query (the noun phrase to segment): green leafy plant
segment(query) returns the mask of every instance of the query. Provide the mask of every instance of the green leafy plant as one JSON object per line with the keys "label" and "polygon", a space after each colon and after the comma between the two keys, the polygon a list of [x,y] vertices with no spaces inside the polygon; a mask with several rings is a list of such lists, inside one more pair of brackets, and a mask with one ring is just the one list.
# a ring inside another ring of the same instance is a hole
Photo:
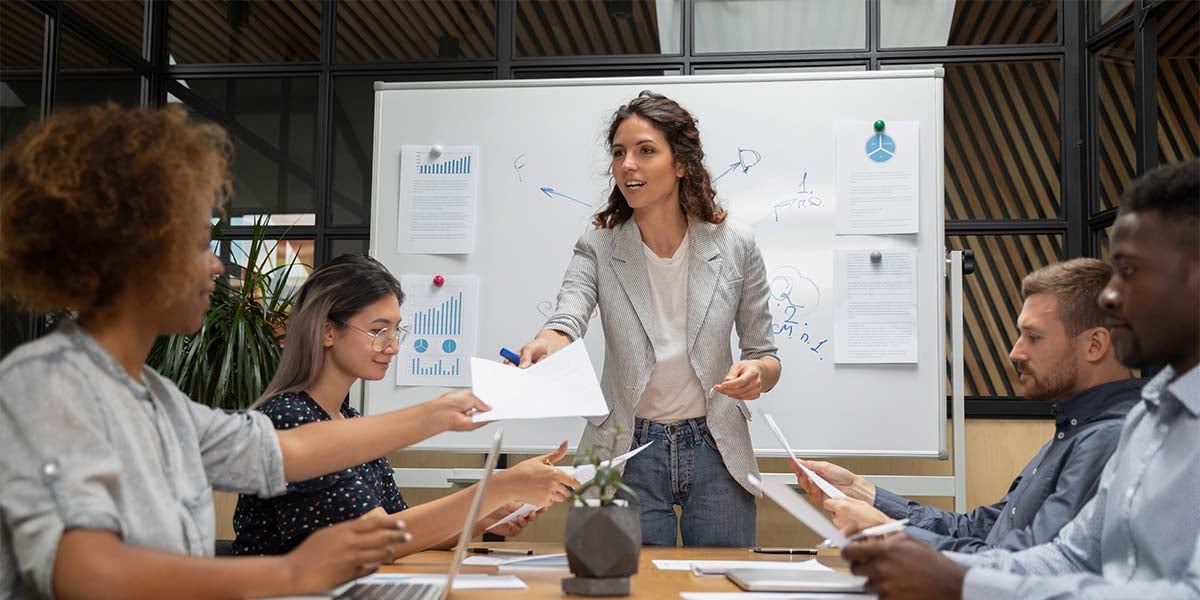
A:
{"label": "green leafy plant", "polygon": [[616,504],[616,496],[618,492],[623,492],[632,499],[637,500],[637,494],[623,482],[620,470],[615,466],[611,466],[611,459],[617,455],[617,445],[619,436],[622,430],[621,426],[615,426],[610,431],[611,443],[609,447],[601,450],[606,457],[597,452],[598,445],[588,449],[585,455],[585,462],[592,465],[595,469],[595,476],[589,481],[577,489],[572,490],[573,495],[580,505],[586,505],[584,498],[585,492],[593,489],[597,490],[600,507],[612,506]]}
{"label": "green leafy plant", "polygon": [[[268,217],[261,216],[253,223],[250,242],[245,247],[244,267],[241,279],[231,279],[227,273],[216,281],[209,308],[198,331],[191,335],[164,336],[157,339],[147,362],[160,373],[174,381],[181,390],[194,400],[216,408],[235,410],[246,408],[256,400],[277,369],[282,351],[282,340],[292,300],[287,283],[299,257],[293,257],[284,264],[275,264],[276,242],[266,238]],[[219,224],[213,226],[213,239],[217,239],[221,229]]]}

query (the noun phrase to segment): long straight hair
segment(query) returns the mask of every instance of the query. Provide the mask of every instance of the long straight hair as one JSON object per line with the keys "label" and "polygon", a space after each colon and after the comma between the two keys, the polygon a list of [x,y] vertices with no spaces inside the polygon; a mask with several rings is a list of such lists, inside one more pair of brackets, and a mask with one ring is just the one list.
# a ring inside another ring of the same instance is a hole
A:
{"label": "long straight hair", "polygon": [[301,288],[288,319],[284,348],[278,369],[263,393],[250,408],[255,409],[271,398],[281,393],[302,391],[312,385],[320,374],[324,363],[325,347],[322,341],[326,322],[339,329],[345,328],[343,323],[382,298],[394,296],[401,305],[405,298],[399,282],[378,260],[365,255],[347,254],[339,257],[313,271]]}

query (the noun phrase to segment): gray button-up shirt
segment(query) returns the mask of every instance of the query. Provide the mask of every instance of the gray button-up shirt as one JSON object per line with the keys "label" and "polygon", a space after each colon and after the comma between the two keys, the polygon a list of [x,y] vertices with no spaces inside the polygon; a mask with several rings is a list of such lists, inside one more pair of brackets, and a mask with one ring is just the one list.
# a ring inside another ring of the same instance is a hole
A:
{"label": "gray button-up shirt", "polygon": [[138,383],[82,329],[70,321],[43,338],[20,347],[0,363],[0,418],[4,432],[0,439],[0,598],[52,597],[52,573],[59,540],[65,529],[107,530],[118,533],[127,544],[198,556],[213,555],[215,531],[212,489],[276,496],[286,489],[280,447],[270,419],[259,413],[227,414],[190,401],[175,385],[146,366]]}
{"label": "gray button-up shirt", "polygon": [[1144,387],[1141,402],[1133,408],[1126,422],[1117,451],[1107,465],[1098,492],[1075,519],[1068,523],[1053,542],[1014,553],[999,550],[973,555],[947,553],[952,559],[971,566],[963,586],[964,599],[1008,598],[1034,600],[1057,598],[1131,598],[1141,600],[1200,599],[1200,367],[1194,367],[1178,378],[1169,366]]}
{"label": "gray button-up shirt", "polygon": [[940,550],[975,553],[997,548],[1019,550],[1051,541],[1096,493],[1104,467],[1117,446],[1125,417],[1139,400],[1145,380],[1128,379],[1095,386],[1060,400],[1055,404],[1056,432],[1013,482],[1007,494],[997,503],[979,507],[969,513],[957,513],[919,504],[881,488],[877,489],[875,507],[892,518],[910,520],[907,534]]}

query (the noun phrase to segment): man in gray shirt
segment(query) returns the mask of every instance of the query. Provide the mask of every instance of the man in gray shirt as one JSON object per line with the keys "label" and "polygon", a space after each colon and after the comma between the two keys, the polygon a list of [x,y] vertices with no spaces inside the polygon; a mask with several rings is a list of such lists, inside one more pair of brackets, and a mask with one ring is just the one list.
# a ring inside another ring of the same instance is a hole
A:
{"label": "man in gray shirt", "polygon": [[996,503],[979,507],[968,513],[957,513],[919,504],[880,487],[839,466],[819,461],[804,461],[805,465],[847,494],[847,499],[828,499],[798,471],[799,483],[833,515],[835,525],[849,533],[897,519],[908,519],[907,534],[940,550],[974,553],[996,548],[1017,550],[1051,541],[1095,494],[1103,468],[1116,448],[1124,418],[1138,400],[1143,381],[1129,378],[1130,370],[1119,363],[1112,349],[1104,313],[1095,301],[1113,272],[1106,262],[1086,257],[1048,265],[1029,274],[1022,282],[1023,307],[1017,321],[1019,336],[1009,354],[1021,380],[1023,396],[1032,401],[1054,403],[1055,433],[1013,481],[1007,494]]}
{"label": "man in gray shirt", "polygon": [[996,550],[975,555],[949,554],[944,557],[906,535],[852,544],[842,552],[855,573],[869,577],[868,587],[882,599],[933,598],[1018,598],[1025,600],[1068,598],[1196,599],[1200,592],[1200,309],[1200,161],[1193,160],[1156,170],[1134,182],[1125,192],[1111,236],[1111,258],[1115,273],[1098,300],[1109,314],[1108,325],[1119,358],[1128,366],[1168,365],[1143,388],[1142,401],[1129,412],[1116,453],[1107,465],[1096,495],[1053,541],[1018,552]]}

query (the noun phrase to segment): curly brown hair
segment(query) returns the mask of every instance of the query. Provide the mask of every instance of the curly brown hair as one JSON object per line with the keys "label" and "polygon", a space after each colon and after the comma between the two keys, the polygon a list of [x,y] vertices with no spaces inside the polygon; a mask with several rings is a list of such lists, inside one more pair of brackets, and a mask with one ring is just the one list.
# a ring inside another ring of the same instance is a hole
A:
{"label": "curly brown hair", "polygon": [[[627,119],[634,116],[647,120],[666,138],[676,163],[682,166],[684,173],[679,182],[680,206],[687,216],[718,225],[725,220],[727,213],[716,202],[716,193],[712,185],[710,174],[704,166],[704,154],[696,121],[690,113],[675,101],[645,89],[635,98],[615,111],[608,130],[607,145],[610,150],[619,126]],[[598,228],[613,228],[629,219],[634,212],[614,182],[606,207],[595,215],[592,223]]]}
{"label": "curly brown hair", "polygon": [[231,192],[230,160],[232,147],[225,131],[218,126],[189,121],[188,114],[177,105],[160,110],[128,109],[112,104],[62,111],[28,127],[0,152],[0,271],[5,291],[36,312],[71,311],[81,314],[102,313],[138,274],[154,273],[154,289],[180,291],[186,286],[177,285],[186,274],[175,268],[197,244],[195,214],[204,205],[219,207]]}

